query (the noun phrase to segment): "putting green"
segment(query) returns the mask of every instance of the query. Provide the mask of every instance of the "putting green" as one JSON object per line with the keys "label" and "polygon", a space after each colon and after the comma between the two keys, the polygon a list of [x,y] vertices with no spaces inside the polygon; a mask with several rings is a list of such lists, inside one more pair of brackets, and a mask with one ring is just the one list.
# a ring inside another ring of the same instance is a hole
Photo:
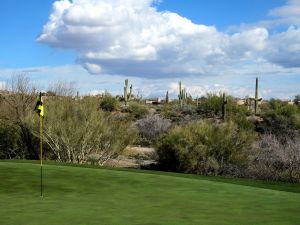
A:
{"label": "putting green", "polygon": [[291,192],[212,181],[193,176],[169,175],[162,173],[140,173],[133,171],[124,171],[52,165],[44,165],[44,198],[40,197],[39,181],[40,170],[37,164],[28,163],[0,162],[0,225],[95,225],[99,224],[108,225],[157,225],[161,224],[180,225],[214,224],[219,225],[252,225],[256,224],[267,225],[295,225],[300,224],[300,193]]}

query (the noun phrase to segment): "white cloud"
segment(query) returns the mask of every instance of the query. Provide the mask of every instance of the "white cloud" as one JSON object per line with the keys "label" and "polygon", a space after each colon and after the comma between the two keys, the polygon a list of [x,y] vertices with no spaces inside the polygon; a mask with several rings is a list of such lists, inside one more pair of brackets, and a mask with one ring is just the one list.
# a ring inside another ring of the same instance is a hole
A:
{"label": "white cloud", "polygon": [[[193,97],[204,95],[208,92],[215,92],[224,91],[231,95],[241,97],[254,95],[255,85],[255,77],[260,76],[260,82],[259,86],[261,95],[264,99],[272,97],[276,98],[291,98],[299,93],[299,78],[300,70],[295,68],[283,68],[283,72],[278,71],[279,66],[274,66],[270,64],[264,64],[262,65],[270,65],[263,68],[264,73],[249,73],[248,67],[240,69],[241,73],[225,72],[218,76],[198,76],[175,78],[153,79],[138,77],[130,77],[128,82],[133,85],[134,94],[145,97],[159,97],[164,98],[167,90],[169,91],[170,98],[177,98],[178,94],[178,83],[181,79],[182,84]],[[12,69],[0,69],[0,78],[4,81],[10,79],[10,75],[25,71],[30,71],[27,75],[39,90],[47,90],[50,83],[64,82],[74,85],[81,95],[103,93],[104,89],[114,95],[123,95],[124,80],[129,77],[117,75],[113,76],[104,74],[100,76],[92,76],[84,69],[79,65],[64,65],[66,66],[48,67],[44,67]]]}
{"label": "white cloud", "polygon": [[[182,88],[186,88],[187,93],[194,97],[194,98],[197,97],[204,96],[208,93],[213,93],[228,92],[228,89],[224,87],[225,86],[219,84],[205,85],[197,85],[189,83],[186,86],[183,82],[182,84]],[[172,82],[168,85],[169,87],[169,89],[168,90],[170,95],[177,97],[179,93],[179,83]]]}
{"label": "white cloud", "polygon": [[93,90],[88,93],[88,94],[92,96],[94,96],[105,93],[105,91],[101,90]]}
{"label": "white cloud", "polygon": [[100,74],[102,70],[101,66],[99,65],[86,62],[87,63],[83,63],[83,66],[89,73],[94,74]]}
{"label": "white cloud", "polygon": [[169,77],[187,75],[219,74],[229,64],[233,65],[243,60],[255,61],[256,52],[264,51],[268,37],[268,31],[264,28],[256,27],[230,35],[218,31],[215,27],[192,23],[191,21],[172,12],[160,12],[152,5],[154,0],[75,0],[71,1],[64,0],[55,2],[48,22],[44,27],[43,31],[37,40],[42,43],[58,48],[68,48],[77,50],[77,62],[92,74],[120,74],[128,76],[153,77]]}
{"label": "white cloud", "polygon": [[254,29],[243,31],[245,32],[237,33],[233,34],[231,38],[231,42],[228,48],[228,52],[232,55],[234,55],[237,57],[244,57],[249,58],[251,57],[253,52],[261,51],[265,49],[266,44],[268,37],[268,31],[264,28],[252,28]]}
{"label": "white cloud", "polygon": [[300,25],[300,1],[298,0],[288,0],[286,4],[283,6],[270,10],[269,15],[269,16],[273,17],[273,20],[267,21],[265,21],[271,25],[289,25],[287,26],[294,25]]}
{"label": "white cloud", "polygon": [[271,62],[288,68],[291,67],[300,67],[300,28],[296,28],[292,26],[285,32],[284,32],[274,35],[270,40],[268,44],[268,47],[265,56],[266,60],[267,59]]}
{"label": "white cloud", "polygon": [[[262,97],[290,96],[298,91],[300,68],[300,29],[299,14],[300,0],[289,0],[286,5],[269,11],[269,20],[259,22],[255,24],[242,26],[230,32],[220,32],[216,27],[197,24],[175,13],[165,11],[160,13],[153,5],[154,0],[63,0],[55,2],[48,21],[37,41],[55,48],[72,49],[77,52],[77,63],[81,66],[67,66],[52,68],[38,68],[41,71],[32,71],[37,68],[27,68],[33,74],[46,74],[47,79],[61,79],[69,81],[75,80],[84,93],[97,93],[106,89],[113,94],[122,94],[124,79],[131,75],[129,79],[133,84],[136,94],[153,97],[164,97],[167,89],[172,97],[176,98],[178,93],[178,82],[180,79],[194,97],[203,95],[207,92],[214,92],[225,91],[233,95],[241,97],[254,94],[254,80],[256,76],[266,77],[269,83],[262,86]],[[288,80],[285,85],[275,85],[274,81],[282,76]],[[89,76],[89,74],[101,74],[101,76]],[[280,24],[280,30],[273,29]]]}

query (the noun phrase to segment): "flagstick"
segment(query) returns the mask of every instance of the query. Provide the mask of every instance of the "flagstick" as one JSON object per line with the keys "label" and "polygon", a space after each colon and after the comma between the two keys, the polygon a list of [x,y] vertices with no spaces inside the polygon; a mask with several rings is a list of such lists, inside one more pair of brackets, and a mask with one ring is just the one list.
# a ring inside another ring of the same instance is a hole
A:
{"label": "flagstick", "polygon": [[44,117],[40,116],[40,166],[41,172],[40,170],[41,174],[41,181],[40,185],[41,191],[41,197],[43,197],[43,184],[42,179],[43,181],[42,176],[43,175],[42,168],[43,164],[42,159],[43,154],[42,153],[42,147],[43,143],[41,142],[43,142],[42,135],[42,128],[43,118]]}

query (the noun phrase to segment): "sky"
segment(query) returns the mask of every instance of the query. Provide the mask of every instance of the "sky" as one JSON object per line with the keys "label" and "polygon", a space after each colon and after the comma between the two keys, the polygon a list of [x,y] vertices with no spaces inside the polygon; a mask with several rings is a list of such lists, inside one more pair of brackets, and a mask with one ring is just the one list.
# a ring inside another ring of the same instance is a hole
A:
{"label": "sky", "polygon": [[124,80],[128,78],[133,85],[135,93],[147,97],[163,97],[167,90],[174,99],[178,93],[178,82],[181,81],[193,97],[204,95],[208,92],[224,91],[237,97],[254,96],[255,77],[259,77],[260,96],[266,99],[271,98],[291,99],[300,92],[300,0],[222,0],[107,0],[42,0],[0,0],[0,26],[2,30],[0,37],[0,89],[7,88],[12,75],[24,73],[42,90],[46,90],[58,81],[72,83],[80,94],[97,94],[106,90],[115,95],[122,95]]}

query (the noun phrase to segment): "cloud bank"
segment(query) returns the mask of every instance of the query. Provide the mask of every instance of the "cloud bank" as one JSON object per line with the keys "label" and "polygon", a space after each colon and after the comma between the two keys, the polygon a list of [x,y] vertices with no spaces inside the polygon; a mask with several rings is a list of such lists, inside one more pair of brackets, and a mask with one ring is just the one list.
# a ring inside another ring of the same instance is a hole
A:
{"label": "cloud bank", "polygon": [[[283,32],[272,35],[265,26],[256,26],[231,34],[218,31],[216,27],[197,24],[175,13],[166,11],[161,12],[156,9],[153,0],[61,0],[54,3],[49,19],[37,41],[55,48],[72,49],[77,52],[77,62],[91,74],[105,74],[155,78],[163,78],[185,76],[218,75],[225,71],[233,72],[247,65],[253,65],[248,67],[248,72],[257,72],[257,65],[266,64],[274,64],[285,68],[300,67],[300,31],[296,23]],[[298,5],[299,1],[291,0],[286,6],[269,11],[271,16],[282,19],[292,11],[292,18],[298,18],[298,8],[294,9],[294,4]]]}
{"label": "cloud bank", "polygon": [[270,25],[295,25],[299,26],[300,24],[300,1],[298,0],[288,0],[286,4],[283,6],[273,9],[269,11],[269,16],[273,17],[273,20],[265,21]]}

